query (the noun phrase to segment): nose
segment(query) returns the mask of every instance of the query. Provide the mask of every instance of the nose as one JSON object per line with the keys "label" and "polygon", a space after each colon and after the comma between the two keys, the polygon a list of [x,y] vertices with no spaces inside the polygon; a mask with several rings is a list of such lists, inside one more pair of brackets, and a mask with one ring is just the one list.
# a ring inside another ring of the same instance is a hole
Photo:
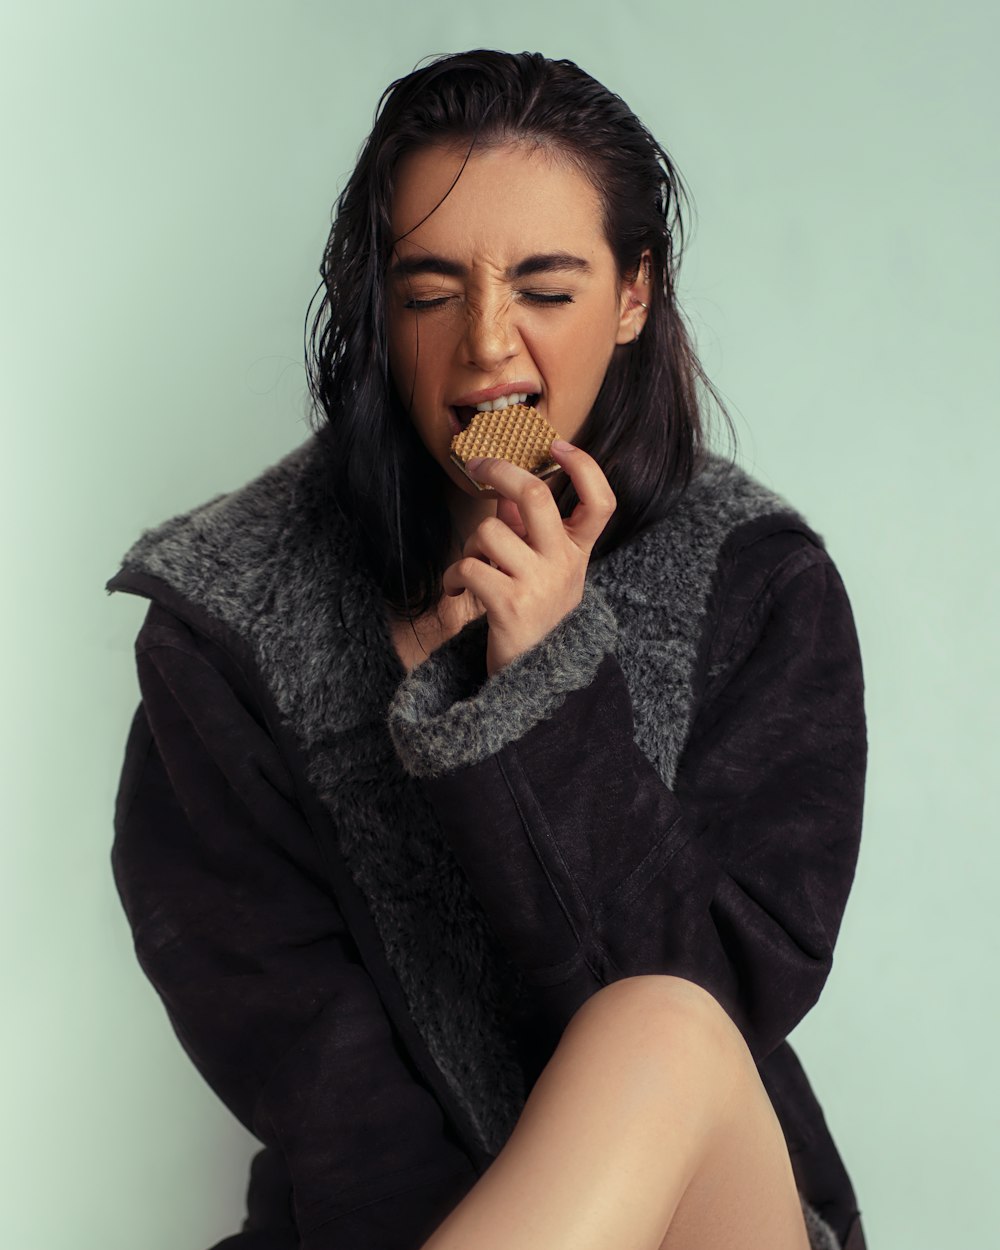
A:
{"label": "nose", "polygon": [[469,311],[463,345],[466,363],[483,372],[494,372],[517,355],[520,347],[518,334],[510,308],[494,304],[488,308],[473,309]]}

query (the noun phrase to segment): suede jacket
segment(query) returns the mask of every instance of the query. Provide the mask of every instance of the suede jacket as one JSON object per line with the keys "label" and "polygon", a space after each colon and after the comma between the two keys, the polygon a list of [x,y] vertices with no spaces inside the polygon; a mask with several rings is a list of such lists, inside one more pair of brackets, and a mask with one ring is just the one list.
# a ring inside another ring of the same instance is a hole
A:
{"label": "suede jacket", "polygon": [[713,454],[667,516],[589,565],[583,599],[539,642],[489,677],[485,667],[487,620],[479,617],[407,674],[391,643],[379,589],[355,560],[328,498],[315,436],[250,482],[142,533],[106,586],[151,600],[135,645],[141,698],[128,739],[116,806],[112,865],[141,966],[161,998],[180,1042],[209,1085],[263,1147],[252,1164],[245,1223],[219,1250],[416,1250],[497,1156],[572,1013],[601,986],[638,973],[672,973],[698,982],[723,1006],[744,1036],[785,1134],[813,1250],[865,1250],[857,1199],[816,1097],[786,1037],[819,999],[858,862],[867,749],[861,659],[849,599],[822,539],[789,504],[739,467]]}

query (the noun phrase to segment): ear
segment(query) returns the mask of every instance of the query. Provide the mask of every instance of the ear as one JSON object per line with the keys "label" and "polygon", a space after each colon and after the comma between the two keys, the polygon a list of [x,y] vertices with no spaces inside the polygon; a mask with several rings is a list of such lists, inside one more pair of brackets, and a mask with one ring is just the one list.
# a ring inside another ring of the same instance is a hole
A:
{"label": "ear", "polygon": [[629,344],[636,340],[646,321],[650,302],[652,261],[649,249],[644,249],[634,273],[626,274],[622,287],[619,314],[619,323],[616,344]]}

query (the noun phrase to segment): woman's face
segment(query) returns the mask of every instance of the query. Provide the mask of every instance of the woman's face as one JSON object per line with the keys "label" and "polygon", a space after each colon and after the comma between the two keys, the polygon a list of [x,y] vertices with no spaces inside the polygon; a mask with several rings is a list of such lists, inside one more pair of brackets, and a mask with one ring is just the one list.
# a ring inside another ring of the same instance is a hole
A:
{"label": "woman's face", "polygon": [[478,402],[524,394],[561,436],[572,442],[594,403],[616,344],[631,342],[642,323],[636,288],[620,284],[614,258],[603,233],[599,198],[588,180],[566,161],[541,150],[512,146],[474,152],[451,191],[466,151],[462,147],[436,146],[408,154],[397,166],[392,225],[397,242],[387,276],[388,336],[391,372],[398,392],[428,450],[456,484],[471,496],[479,493],[449,458],[451,439],[470,419]]}

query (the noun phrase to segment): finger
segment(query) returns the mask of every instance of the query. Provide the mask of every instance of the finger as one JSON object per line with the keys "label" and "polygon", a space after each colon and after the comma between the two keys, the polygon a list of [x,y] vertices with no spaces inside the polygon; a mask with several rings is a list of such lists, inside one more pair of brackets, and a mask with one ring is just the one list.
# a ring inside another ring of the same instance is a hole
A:
{"label": "finger", "polygon": [[519,537],[500,517],[488,517],[482,521],[468,537],[461,554],[491,561],[510,577],[520,577],[529,575],[532,562],[539,558],[526,541]]}
{"label": "finger", "polygon": [[566,443],[570,450],[562,450],[554,442],[552,453],[572,481],[579,500],[570,516],[563,521],[564,532],[583,550],[589,554],[617,508],[617,500],[601,467],[596,460],[581,448]]}
{"label": "finger", "polygon": [[450,596],[457,595],[468,589],[482,602],[488,615],[492,612],[495,616],[502,608],[506,589],[510,583],[509,577],[501,571],[493,568],[486,562],[473,556],[464,556],[445,569],[442,580],[443,591]]}
{"label": "finger", "polygon": [[497,503],[497,511],[496,516],[506,524],[521,539],[527,539],[527,528],[522,518],[518,507],[515,501],[499,496]]}
{"label": "finger", "polygon": [[563,523],[551,491],[546,483],[527,470],[501,459],[484,459],[477,467],[466,469],[475,479],[496,491],[498,496],[498,516],[500,501],[505,498],[516,505],[521,522],[525,529],[524,540],[535,550],[544,555],[554,555],[565,542]]}

